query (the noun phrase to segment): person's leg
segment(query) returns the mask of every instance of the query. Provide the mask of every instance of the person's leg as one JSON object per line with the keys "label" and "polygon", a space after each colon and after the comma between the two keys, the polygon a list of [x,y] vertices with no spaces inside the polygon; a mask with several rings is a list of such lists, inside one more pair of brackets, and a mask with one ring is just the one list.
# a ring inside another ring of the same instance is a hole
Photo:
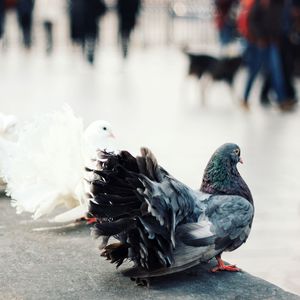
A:
{"label": "person's leg", "polygon": [[269,95],[271,87],[271,81],[270,74],[268,72],[264,72],[263,77],[263,85],[261,90],[260,99],[261,104],[266,106],[270,104],[271,101],[270,100]]}
{"label": "person's leg", "polygon": [[285,89],[283,73],[281,57],[280,58],[279,50],[277,46],[273,44],[271,44],[268,48],[268,58],[270,74],[271,74],[272,86],[277,96],[277,100],[279,104],[286,100],[286,93]]}
{"label": "person's leg", "polygon": [[45,21],[44,24],[45,31],[46,37],[46,53],[50,55],[53,49],[53,25],[51,21]]}
{"label": "person's leg", "polygon": [[122,53],[124,60],[127,57],[128,53],[129,42],[130,36],[130,30],[127,28],[122,28],[121,35],[121,41]]}
{"label": "person's leg", "polygon": [[29,49],[31,47],[32,43],[32,15],[29,13],[25,13],[23,17],[23,25],[24,43],[25,47]]}
{"label": "person's leg", "polygon": [[254,45],[249,45],[247,51],[246,49],[247,53],[246,62],[248,70],[248,75],[244,93],[244,102],[248,105],[248,101],[251,90],[252,87],[255,79],[262,65],[262,49],[261,49]]}
{"label": "person's leg", "polygon": [[281,44],[280,51],[280,55],[282,60],[283,74],[286,89],[286,93],[287,99],[296,101],[296,93],[293,80],[294,80],[293,72],[294,64],[294,55],[291,43],[288,38],[284,38]]}
{"label": "person's leg", "polygon": [[96,39],[94,36],[88,36],[86,40],[86,53],[88,62],[92,65],[94,64],[95,57]]}
{"label": "person's leg", "polygon": [[1,5],[0,3],[0,41],[2,37],[4,32],[4,20],[5,16],[4,5]]}

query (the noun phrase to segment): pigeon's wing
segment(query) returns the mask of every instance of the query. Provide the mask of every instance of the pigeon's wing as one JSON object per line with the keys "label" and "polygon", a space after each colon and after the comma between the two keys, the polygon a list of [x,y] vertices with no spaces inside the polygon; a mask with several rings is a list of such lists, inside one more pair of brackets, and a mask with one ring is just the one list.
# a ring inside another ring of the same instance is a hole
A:
{"label": "pigeon's wing", "polygon": [[[98,218],[99,222],[95,226],[95,235],[104,237],[117,236],[122,242],[122,249],[106,248],[105,255],[120,265],[125,257],[133,260],[139,265],[147,269],[159,266],[168,266],[173,262],[172,253],[175,246],[175,231],[178,224],[196,219],[196,193],[167,173],[157,162],[150,150],[143,148],[141,151],[142,155],[136,158],[124,151],[118,155],[104,154],[101,159],[108,159],[103,164],[103,171],[96,171],[101,178],[91,182],[91,192],[93,196],[90,202],[90,213]],[[122,252],[123,257],[118,255]]]}
{"label": "pigeon's wing", "polygon": [[240,196],[214,196],[206,211],[206,214],[208,218],[213,225],[216,237],[215,244],[215,248],[218,250],[222,250],[231,251],[235,249],[245,242],[250,232],[254,213],[254,206],[247,200]]}
{"label": "pigeon's wing", "polygon": [[136,268],[125,271],[124,275],[136,278],[143,278],[161,276],[178,272],[185,270],[202,262],[206,262],[224,251],[228,251],[233,250],[245,242],[249,234],[253,215],[253,207],[247,200],[239,196],[211,196],[206,203],[207,207],[200,216],[197,223],[189,223],[177,225],[176,234],[176,248],[173,253],[174,261],[169,268],[159,268],[152,270],[144,270],[140,268]]}
{"label": "pigeon's wing", "polygon": [[13,205],[16,207],[18,214],[24,211],[32,213],[35,219],[50,213],[57,205],[62,204],[72,207],[80,204],[82,191],[81,187],[84,170],[84,163],[82,146],[83,144],[83,127],[81,119],[75,116],[72,112],[70,108],[66,107],[64,109],[47,114],[41,115],[31,122],[25,125],[19,133],[18,140],[15,146],[13,157],[8,157],[3,171],[3,175],[7,183],[7,193],[13,198]]}
{"label": "pigeon's wing", "polygon": [[220,253],[224,251],[224,250],[231,251],[235,249],[245,242],[250,232],[254,211],[252,204],[244,198],[240,196],[232,196],[219,195],[211,197],[204,214],[201,217],[198,223],[185,224],[179,227],[177,234],[181,241],[188,246],[199,247],[214,245],[215,250]]}
{"label": "pigeon's wing", "polygon": [[239,196],[211,196],[208,202],[207,209],[201,214],[197,223],[180,224],[176,229],[176,248],[173,253],[174,263],[168,268],[159,268],[152,270],[143,270],[136,268],[126,271],[124,275],[136,278],[143,278],[161,276],[182,271],[194,266],[202,262],[206,262],[224,251],[232,251],[246,241],[250,231],[253,214],[253,206],[245,199]]}

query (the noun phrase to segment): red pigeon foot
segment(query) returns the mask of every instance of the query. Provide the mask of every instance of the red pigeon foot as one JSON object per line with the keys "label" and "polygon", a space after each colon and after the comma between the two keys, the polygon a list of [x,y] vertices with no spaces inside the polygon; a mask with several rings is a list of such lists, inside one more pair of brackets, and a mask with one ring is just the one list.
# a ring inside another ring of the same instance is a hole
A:
{"label": "red pigeon foot", "polygon": [[87,224],[89,225],[97,222],[97,219],[95,218],[86,218]]}
{"label": "red pigeon foot", "polygon": [[220,256],[217,256],[216,258],[218,262],[218,265],[215,267],[211,269],[211,272],[215,273],[219,271],[225,271],[234,272],[238,272],[242,270],[238,268],[234,265],[225,265],[223,261]]}

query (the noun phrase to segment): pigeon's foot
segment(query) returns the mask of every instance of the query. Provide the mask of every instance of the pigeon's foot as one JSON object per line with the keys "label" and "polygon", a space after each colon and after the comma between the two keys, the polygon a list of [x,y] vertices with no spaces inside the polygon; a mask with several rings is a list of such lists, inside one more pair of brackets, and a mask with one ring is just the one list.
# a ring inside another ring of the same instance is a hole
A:
{"label": "pigeon's foot", "polygon": [[97,222],[97,218],[88,218],[87,216],[86,220],[88,225],[93,224]]}
{"label": "pigeon's foot", "polygon": [[221,256],[217,256],[216,258],[218,262],[218,265],[210,270],[214,273],[221,271],[238,272],[242,271],[234,265],[225,265],[224,261],[221,258]]}
{"label": "pigeon's foot", "polygon": [[221,271],[237,272],[241,271],[242,270],[238,268],[234,265],[227,265],[219,266],[219,265],[211,269],[211,272],[215,273]]}
{"label": "pigeon's foot", "polygon": [[78,223],[87,222],[85,223],[89,225],[92,224],[93,224],[97,222],[97,219],[95,218],[83,217],[81,218],[76,220],[75,222]]}

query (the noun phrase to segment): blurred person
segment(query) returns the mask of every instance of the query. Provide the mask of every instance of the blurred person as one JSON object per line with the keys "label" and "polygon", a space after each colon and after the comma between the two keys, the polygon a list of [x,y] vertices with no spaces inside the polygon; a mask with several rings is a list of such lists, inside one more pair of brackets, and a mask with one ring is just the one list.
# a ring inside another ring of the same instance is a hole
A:
{"label": "blurred person", "polygon": [[47,54],[51,54],[53,50],[54,36],[54,28],[56,25],[59,17],[62,16],[63,10],[64,9],[63,2],[62,0],[36,0],[35,7],[36,16],[39,22],[41,22],[44,28],[45,35],[46,39],[46,52]]}
{"label": "blurred person", "polygon": [[71,38],[75,43],[81,44],[83,51],[86,56],[87,60],[90,64],[94,64],[95,51],[97,43],[99,36],[99,23],[100,19],[105,13],[107,9],[105,4],[103,0],[70,0],[70,16]]}
{"label": "blurred person", "polygon": [[215,0],[215,5],[216,11],[215,18],[215,22],[218,30],[220,43],[224,46],[234,42],[238,35],[236,24],[236,15],[237,9],[239,2],[238,0]]}
{"label": "blurred person", "polygon": [[141,6],[141,0],[118,0],[117,3],[117,12],[119,24],[119,36],[121,44],[123,57],[126,58],[128,54],[128,49],[130,41],[131,34],[136,25],[137,19]]}
{"label": "blurred person", "polygon": [[6,15],[7,15],[9,11],[14,10],[15,12],[17,5],[17,1],[19,0],[0,0],[0,37],[1,47],[2,45],[3,49],[6,49],[8,45],[8,40],[6,36],[5,38],[5,27]]}
{"label": "blurred person", "polygon": [[99,39],[99,25],[100,19],[106,12],[107,8],[103,0],[85,0],[84,19],[84,32],[83,49],[87,59],[90,64],[93,64],[94,62],[95,51],[98,39]]}
{"label": "blurred person", "polygon": [[[279,44],[280,55],[282,60],[283,72],[283,77],[286,90],[286,95],[290,102],[291,103],[296,103],[297,101],[296,91],[294,85],[294,65],[297,58],[297,53],[299,53],[299,47],[297,50],[297,44],[300,45],[300,29],[298,25],[300,14],[297,20],[297,9],[299,12],[300,6],[300,1],[290,0],[286,0],[284,8],[284,22],[283,27],[284,31]],[[261,90],[260,100],[263,105],[269,105],[271,102],[269,95],[272,91],[271,78],[270,74],[269,74],[263,85],[262,92]],[[295,39],[296,35],[298,38]]]}
{"label": "blurred person", "polygon": [[[241,0],[240,3],[240,11],[237,22],[238,26],[238,30],[241,35],[241,37],[245,39],[247,49],[245,53],[245,58],[247,64],[251,58],[251,49],[252,45],[250,44],[249,40],[251,40],[249,29],[248,18],[249,20],[249,14],[252,8],[255,3],[255,0]],[[261,74],[263,82],[261,91],[260,96],[260,100],[261,104],[265,106],[269,106],[271,103],[270,94],[272,87],[271,79],[271,75],[269,74],[268,73],[266,69]]]}
{"label": "blurred person", "polygon": [[29,49],[31,47],[32,43],[32,21],[34,5],[34,0],[18,0],[17,5],[17,12],[18,20],[22,33],[23,39],[23,43],[25,47],[25,48]]}
{"label": "blurred person", "polygon": [[73,43],[77,44],[81,44],[83,39],[84,39],[84,19],[83,15],[84,7],[84,0],[70,0],[69,3],[69,10],[70,30],[70,36]]}
{"label": "blurred person", "polygon": [[249,109],[248,98],[255,79],[260,70],[264,69],[270,76],[272,88],[275,91],[279,108],[284,111],[292,109],[293,104],[287,100],[286,89],[284,79],[282,63],[280,52],[279,45],[283,30],[283,16],[284,0],[256,0],[249,13],[248,22],[249,29],[248,44],[246,52],[246,62],[248,66],[248,79],[245,87],[244,98],[242,104],[245,109]]}

